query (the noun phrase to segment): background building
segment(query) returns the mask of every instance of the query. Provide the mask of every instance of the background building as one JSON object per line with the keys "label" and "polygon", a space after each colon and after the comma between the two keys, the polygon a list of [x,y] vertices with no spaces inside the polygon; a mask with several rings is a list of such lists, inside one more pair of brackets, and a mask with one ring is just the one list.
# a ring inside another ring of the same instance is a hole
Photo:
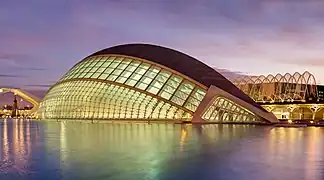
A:
{"label": "background building", "polygon": [[242,76],[231,80],[235,85],[270,112],[272,112],[278,119],[285,120],[304,120],[309,121],[324,120],[324,100],[323,96],[324,92],[324,87],[316,84],[316,79],[312,74],[307,71],[301,74],[297,72],[293,74],[286,73],[285,75],[280,75],[282,74],[264,76],[264,75],[256,77],[254,76]]}
{"label": "background building", "polygon": [[275,75],[275,76],[271,74],[267,76],[244,76],[231,80],[235,85],[248,95],[254,100],[259,103],[274,102],[286,102],[299,101],[304,102],[307,100],[311,101],[312,100],[316,101],[318,97],[316,81],[313,75],[306,71],[302,74],[297,72],[292,75],[288,73],[284,75],[279,74]]}

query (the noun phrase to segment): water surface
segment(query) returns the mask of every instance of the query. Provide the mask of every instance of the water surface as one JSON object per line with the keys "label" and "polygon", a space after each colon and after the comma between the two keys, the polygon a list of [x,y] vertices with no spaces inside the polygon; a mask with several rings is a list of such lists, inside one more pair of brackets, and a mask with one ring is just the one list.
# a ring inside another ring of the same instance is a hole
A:
{"label": "water surface", "polygon": [[205,180],[227,180],[232,179],[249,180],[253,179],[272,180],[298,179],[317,180],[324,180],[324,158],[323,154],[324,146],[323,140],[324,136],[324,128],[275,128],[263,126],[239,125],[209,125],[200,127],[188,125],[156,124],[110,124],[100,123],[95,124],[75,122],[54,122],[15,120],[0,120],[0,179],[46,179],[50,180],[63,179],[69,180],[78,179],[139,180],[143,179],[170,180]]}

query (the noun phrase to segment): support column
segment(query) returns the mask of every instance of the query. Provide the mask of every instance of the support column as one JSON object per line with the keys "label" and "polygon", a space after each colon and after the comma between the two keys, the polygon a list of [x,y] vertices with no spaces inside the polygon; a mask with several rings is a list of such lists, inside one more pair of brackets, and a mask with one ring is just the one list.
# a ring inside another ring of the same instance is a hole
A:
{"label": "support column", "polygon": [[312,114],[312,120],[315,120],[316,112],[313,111]]}
{"label": "support column", "polygon": [[320,108],[316,105],[314,105],[310,108],[312,112],[312,120],[315,120],[316,116],[316,114]]}
{"label": "support column", "polygon": [[206,93],[206,94],[201,102],[197,108],[197,109],[193,115],[193,116],[192,122],[194,123],[198,123],[203,122],[206,120],[202,119],[202,116],[206,109],[208,107],[215,96],[216,93],[213,93],[212,89],[210,88],[209,88]]}
{"label": "support column", "polygon": [[289,113],[288,116],[288,120],[293,120],[293,116],[292,118],[293,112],[296,108],[292,106],[288,107],[287,109]]}

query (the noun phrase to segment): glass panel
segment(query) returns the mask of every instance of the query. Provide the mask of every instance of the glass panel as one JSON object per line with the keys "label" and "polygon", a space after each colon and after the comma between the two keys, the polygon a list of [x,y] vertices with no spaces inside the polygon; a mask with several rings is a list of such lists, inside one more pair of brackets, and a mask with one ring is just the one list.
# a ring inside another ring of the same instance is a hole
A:
{"label": "glass panel", "polygon": [[114,69],[119,65],[120,61],[121,60],[114,60],[109,66],[109,67]]}
{"label": "glass panel", "polygon": [[120,75],[123,77],[124,77],[128,78],[132,73],[133,72],[126,71],[122,71],[124,72]]}
{"label": "glass panel", "polygon": [[[211,106],[208,107],[206,111],[203,115],[203,119],[210,121],[233,122],[258,122],[258,123],[262,122],[258,116],[247,110],[243,107],[225,98],[221,97],[216,97],[218,98],[215,98]],[[235,110],[239,108],[239,111]]]}
{"label": "glass panel", "polygon": [[115,81],[118,76],[113,74],[112,74],[105,80],[114,81]]}
{"label": "glass panel", "polygon": [[127,80],[126,84],[130,86],[134,86],[135,85],[137,81],[135,80],[130,79],[128,80]]}
{"label": "glass panel", "polygon": [[131,72],[134,72],[137,67],[139,66],[140,62],[138,61],[132,61],[131,64],[125,69]]}
{"label": "glass panel", "polygon": [[112,75],[117,75],[118,77],[121,73],[123,71],[119,69],[115,69],[112,73]]}
{"label": "glass panel", "polygon": [[116,82],[120,83],[124,83],[127,79],[127,78],[121,76],[117,78]]}
{"label": "glass panel", "polygon": [[151,83],[152,79],[148,77],[142,77],[142,79],[140,81],[144,83],[149,84]]}
{"label": "glass panel", "polygon": [[114,69],[108,68],[102,73],[107,74],[109,75]]}
{"label": "glass panel", "polygon": [[135,72],[136,73],[142,75],[146,72],[146,69],[144,69],[140,67],[136,69]]}
{"label": "glass panel", "polygon": [[169,100],[171,97],[173,95],[167,92],[162,92],[160,96],[165,99]]}
{"label": "glass panel", "polygon": [[156,95],[158,92],[160,90],[154,87],[150,86],[147,90],[149,92]]}
{"label": "glass panel", "polygon": [[133,73],[130,78],[130,79],[138,81],[136,80],[139,80],[142,76],[142,75],[134,73]]}
{"label": "glass panel", "polygon": [[164,83],[154,80],[151,85],[152,86],[158,89],[162,88],[163,84]]}
{"label": "glass panel", "polygon": [[96,72],[101,73],[102,71],[103,73],[106,68],[101,67],[99,68],[98,68]]}
{"label": "glass panel", "polygon": [[99,77],[99,79],[106,79],[108,76],[108,74],[101,74]]}
{"label": "glass panel", "polygon": [[[101,67],[107,68],[112,62],[112,58],[111,60],[112,57],[108,58],[110,59],[106,59],[106,60],[102,65]],[[107,58],[106,56],[105,58]]]}
{"label": "glass panel", "polygon": [[163,88],[162,92],[169,92],[167,93],[173,94],[175,92],[176,88],[177,87],[168,86],[170,85],[165,85]]}
{"label": "glass panel", "polygon": [[88,73],[83,77],[86,78],[90,78],[90,76],[94,73]]}
{"label": "glass panel", "polygon": [[121,63],[117,66],[117,70],[118,69],[124,70],[128,65],[128,62],[127,64],[123,62]]}
{"label": "glass panel", "polygon": [[148,85],[148,84],[143,83],[139,83],[135,86],[140,89],[145,90]]}

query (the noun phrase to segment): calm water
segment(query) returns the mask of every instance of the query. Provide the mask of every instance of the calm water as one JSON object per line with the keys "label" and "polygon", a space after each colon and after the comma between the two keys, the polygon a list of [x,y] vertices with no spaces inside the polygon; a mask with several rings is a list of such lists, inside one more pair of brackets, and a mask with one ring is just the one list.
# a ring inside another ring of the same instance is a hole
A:
{"label": "calm water", "polygon": [[86,179],[97,180],[101,179],[126,180],[156,179],[161,180],[182,180],[187,179],[198,180],[209,179],[213,180],[242,179],[283,180],[287,179],[300,180],[324,179],[324,145],[323,141],[324,135],[324,128],[277,128],[242,125],[210,125],[201,127],[159,124],[92,124],[72,122],[45,122],[14,120],[0,120],[0,179]]}

